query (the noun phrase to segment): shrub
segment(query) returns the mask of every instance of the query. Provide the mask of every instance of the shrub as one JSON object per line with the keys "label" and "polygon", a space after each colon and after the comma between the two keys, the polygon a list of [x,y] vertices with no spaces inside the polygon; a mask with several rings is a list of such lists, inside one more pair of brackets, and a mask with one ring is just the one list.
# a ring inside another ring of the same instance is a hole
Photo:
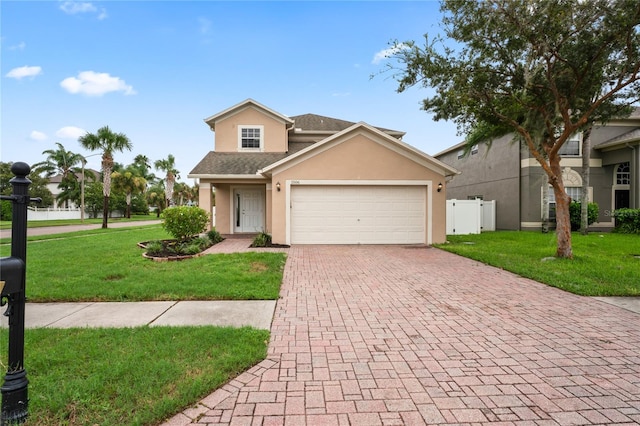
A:
{"label": "shrub", "polygon": [[207,236],[211,242],[212,244],[216,244],[224,240],[222,236],[217,230],[213,229],[207,232]]}
{"label": "shrub", "polygon": [[187,244],[178,243],[175,243],[171,244],[167,244],[165,248],[167,252],[173,255],[182,255],[186,254],[185,251]]}
{"label": "shrub", "polygon": [[[580,229],[581,221],[581,203],[577,202],[571,202],[569,208],[571,227],[571,231],[576,231]],[[588,226],[597,221],[599,213],[599,208],[597,203],[589,203],[587,208],[588,210]]]}
{"label": "shrub", "polygon": [[204,250],[212,245],[211,241],[208,236],[204,236],[198,237],[194,239],[190,242],[190,245],[194,245],[198,247],[200,247],[201,251]]}
{"label": "shrub", "polygon": [[631,209],[625,208],[613,211],[613,216],[615,219],[616,225],[614,230],[615,232],[631,234],[640,234],[640,209]]}
{"label": "shrub", "polygon": [[272,240],[272,239],[271,235],[270,235],[265,232],[262,232],[255,237],[251,246],[254,247],[266,247],[270,245]]}
{"label": "shrub", "polygon": [[182,248],[182,252],[187,255],[195,255],[202,252],[203,248],[201,244],[197,240],[193,240],[190,244],[186,245]]}
{"label": "shrub", "polygon": [[161,241],[157,240],[156,241],[152,241],[148,242],[146,246],[146,250],[147,254],[151,255],[155,255],[160,254],[163,252],[163,244]]}
{"label": "shrub", "polygon": [[207,212],[199,207],[191,206],[179,206],[167,208],[160,214],[163,221],[162,225],[165,230],[177,240],[183,241],[193,236],[203,232],[206,228],[209,221],[209,216]]}

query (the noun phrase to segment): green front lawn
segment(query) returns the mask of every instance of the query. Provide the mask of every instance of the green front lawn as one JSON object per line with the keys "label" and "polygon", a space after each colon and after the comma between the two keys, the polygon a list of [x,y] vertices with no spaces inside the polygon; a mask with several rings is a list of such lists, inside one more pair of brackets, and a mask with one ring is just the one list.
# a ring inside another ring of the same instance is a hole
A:
{"label": "green front lawn", "polygon": [[[244,371],[265,358],[269,332],[265,330],[206,327],[139,327],[124,329],[27,329],[25,339],[25,367],[29,384],[29,419],[26,425],[94,425],[111,426],[134,425],[156,425],[187,408]],[[0,333],[0,350],[4,369],[6,365],[8,331],[4,328]]]}
{"label": "green front lawn", "polygon": [[[244,253],[209,255],[177,262],[156,262],[142,257],[143,250],[137,246],[137,242],[168,238],[168,234],[158,225],[144,227],[98,230],[29,238],[27,258],[27,298],[32,302],[95,301],[193,300],[234,300],[277,299],[279,292],[286,255],[279,253]],[[10,247],[4,244],[0,249],[0,253],[4,256],[10,255]]]}
{"label": "green front lawn", "polygon": [[556,238],[554,233],[544,234],[536,232],[498,231],[472,235],[447,236],[449,244],[437,245],[442,249],[498,267],[528,278],[577,294],[589,296],[640,296],[640,236],[610,233],[592,233],[586,236],[576,233],[572,235],[573,260],[563,260],[554,258],[556,247]]}

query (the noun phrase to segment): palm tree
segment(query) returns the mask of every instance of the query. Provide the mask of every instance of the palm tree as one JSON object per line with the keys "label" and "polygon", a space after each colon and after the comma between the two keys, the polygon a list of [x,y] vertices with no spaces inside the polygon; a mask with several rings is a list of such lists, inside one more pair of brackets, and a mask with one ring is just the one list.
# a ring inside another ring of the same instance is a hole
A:
{"label": "palm tree", "polygon": [[140,177],[142,177],[150,184],[158,178],[151,172],[151,164],[149,159],[146,155],[139,154],[134,157],[134,160],[131,166],[137,169]]}
{"label": "palm tree", "polygon": [[58,149],[51,149],[41,152],[47,155],[46,160],[33,165],[34,171],[38,174],[44,173],[45,177],[49,178],[55,175],[63,175],[59,187],[63,190],[58,198],[58,206],[64,201],[67,208],[68,206],[68,201],[72,199],[71,194],[64,194],[71,190],[76,186],[77,180],[77,174],[80,170],[77,165],[81,163],[83,159],[82,155],[67,151],[61,143],[56,142]]}
{"label": "palm tree", "polygon": [[147,190],[146,195],[147,201],[150,206],[156,206],[156,211],[157,217],[159,217],[161,212],[166,206],[165,192],[164,183],[161,179],[151,185],[151,187]]}
{"label": "palm tree", "polygon": [[176,182],[174,186],[174,190],[173,192],[174,198],[178,199],[177,205],[183,205],[187,202],[191,201],[191,197],[192,191],[191,187],[186,183]]}
{"label": "palm tree", "polygon": [[64,204],[67,208],[70,201],[74,203],[78,204],[80,196],[80,186],[78,180],[68,179],[63,179],[58,186],[61,191],[56,198],[56,203],[58,207]]}
{"label": "palm tree", "polygon": [[198,204],[197,203],[199,199],[199,185],[195,182],[194,186],[189,188],[189,193],[188,198],[189,202],[196,204]]}
{"label": "palm tree", "polygon": [[155,161],[154,166],[157,170],[163,171],[166,173],[165,182],[165,193],[166,203],[167,207],[171,205],[171,202],[173,194],[173,189],[175,182],[176,178],[179,178],[179,171],[175,169],[175,159],[173,155],[169,154],[167,159],[159,160]]}
{"label": "palm tree", "polygon": [[143,177],[138,175],[139,171],[135,168],[130,166],[123,171],[114,171],[111,176],[114,188],[120,190],[125,193],[127,209],[125,216],[129,219],[131,216],[131,201],[133,195],[144,192],[146,188],[146,181]]}
{"label": "palm tree", "polygon": [[102,228],[107,228],[109,209],[109,200],[111,189],[111,176],[113,164],[113,151],[131,150],[132,145],[128,137],[122,133],[113,133],[107,125],[97,130],[96,134],[88,133],[79,138],[80,145],[92,151],[98,150],[102,150],[103,197],[103,219]]}

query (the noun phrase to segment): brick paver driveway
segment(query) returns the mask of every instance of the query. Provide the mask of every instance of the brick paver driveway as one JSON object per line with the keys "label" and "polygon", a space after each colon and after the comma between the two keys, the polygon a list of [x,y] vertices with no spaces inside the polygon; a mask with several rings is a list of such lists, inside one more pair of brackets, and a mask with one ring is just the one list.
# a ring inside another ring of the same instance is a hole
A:
{"label": "brick paver driveway", "polygon": [[199,424],[268,425],[487,424],[492,423],[531,425],[564,424],[640,424],[640,315],[592,299],[572,295],[433,248],[389,246],[295,246],[290,249],[281,294],[273,323],[268,359],[204,399],[201,405],[171,419],[167,424]]}

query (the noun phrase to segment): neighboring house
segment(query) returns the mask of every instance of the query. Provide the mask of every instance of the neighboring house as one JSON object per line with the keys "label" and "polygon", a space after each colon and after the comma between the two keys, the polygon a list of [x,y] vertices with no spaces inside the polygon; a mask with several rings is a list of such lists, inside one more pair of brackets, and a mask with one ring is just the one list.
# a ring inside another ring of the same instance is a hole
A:
{"label": "neighboring house", "polygon": [[[59,186],[62,181],[63,175],[59,174],[49,178],[46,186],[52,194],[54,199],[53,207],[63,207],[58,205],[57,199],[62,191]],[[85,169],[85,183],[90,182],[97,181],[101,172],[90,169]],[[79,208],[79,206],[72,202],[69,202],[69,208]],[[76,175],[78,182],[81,182],[82,177],[81,173],[76,173]]]}
{"label": "neighboring house", "polygon": [[206,119],[206,123],[215,133],[215,150],[208,153],[187,177],[199,179],[199,206],[212,211],[212,191],[215,190],[215,227],[221,234],[268,232],[275,244],[431,244],[445,241],[445,190],[437,188],[449,176],[456,174],[456,170],[401,141],[404,133],[312,114],[288,117],[249,99]]}
{"label": "neighboring house", "polygon": [[[464,142],[434,155],[437,159],[461,171],[460,175],[456,176],[447,184],[447,199],[475,199],[496,200],[496,228],[511,230],[541,230],[542,221],[542,188],[544,172],[539,164],[530,154],[526,146],[513,141],[510,135],[494,141],[490,149],[484,143],[474,147],[468,155],[464,156]],[[592,229],[607,230],[615,226],[611,211],[621,208],[640,208],[640,108],[636,108],[628,118],[613,120],[602,126],[594,126],[591,139],[589,200],[599,205],[599,221],[592,225]],[[562,155],[563,181],[568,195],[575,200],[579,200],[582,186],[582,135],[578,134],[567,142],[560,151]],[[549,187],[550,206],[549,210],[550,219],[555,220],[555,204],[553,190]]]}

